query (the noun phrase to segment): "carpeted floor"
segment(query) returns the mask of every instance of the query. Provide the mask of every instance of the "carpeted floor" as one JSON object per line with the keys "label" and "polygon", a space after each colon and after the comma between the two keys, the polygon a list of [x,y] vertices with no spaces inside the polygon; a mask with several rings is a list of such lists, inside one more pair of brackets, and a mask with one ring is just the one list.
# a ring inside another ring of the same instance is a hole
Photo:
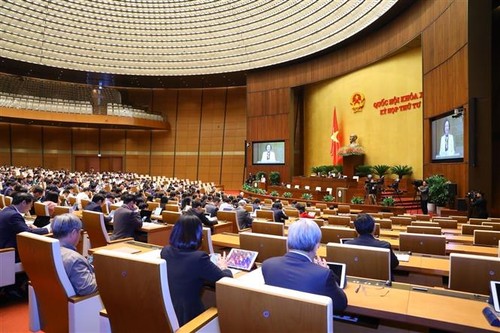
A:
{"label": "carpeted floor", "polygon": [[27,298],[17,297],[13,295],[5,294],[0,294],[0,333],[26,333],[30,332],[29,328],[28,301]]}

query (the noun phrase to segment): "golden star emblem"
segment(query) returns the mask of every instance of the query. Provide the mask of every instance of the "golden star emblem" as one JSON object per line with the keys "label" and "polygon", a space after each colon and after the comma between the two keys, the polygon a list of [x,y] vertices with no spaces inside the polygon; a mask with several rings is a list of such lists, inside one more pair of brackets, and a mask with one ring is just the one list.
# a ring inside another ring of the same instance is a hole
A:
{"label": "golden star emblem", "polygon": [[335,143],[339,143],[338,137],[339,131],[335,131],[331,136],[331,140],[335,142]]}

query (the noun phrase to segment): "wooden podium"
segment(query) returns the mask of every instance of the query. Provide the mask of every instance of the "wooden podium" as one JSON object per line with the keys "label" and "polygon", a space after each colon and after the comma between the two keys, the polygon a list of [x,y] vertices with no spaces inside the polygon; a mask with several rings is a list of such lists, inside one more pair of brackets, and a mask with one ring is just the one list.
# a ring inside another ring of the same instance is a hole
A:
{"label": "wooden podium", "polygon": [[343,174],[349,177],[353,177],[355,174],[355,169],[358,165],[362,165],[364,162],[364,154],[362,155],[351,155],[343,156]]}

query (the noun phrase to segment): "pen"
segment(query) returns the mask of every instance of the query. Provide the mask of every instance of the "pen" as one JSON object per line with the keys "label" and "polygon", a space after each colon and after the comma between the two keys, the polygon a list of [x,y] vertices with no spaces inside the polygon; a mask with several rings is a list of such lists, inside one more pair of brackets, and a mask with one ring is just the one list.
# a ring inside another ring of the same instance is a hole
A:
{"label": "pen", "polygon": [[423,287],[412,287],[412,290],[426,292],[428,291],[428,289]]}

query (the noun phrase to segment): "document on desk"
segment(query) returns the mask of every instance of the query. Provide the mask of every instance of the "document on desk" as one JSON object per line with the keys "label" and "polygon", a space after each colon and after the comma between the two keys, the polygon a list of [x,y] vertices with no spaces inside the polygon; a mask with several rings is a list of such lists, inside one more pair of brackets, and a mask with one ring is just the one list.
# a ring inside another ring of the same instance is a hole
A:
{"label": "document on desk", "polygon": [[158,259],[162,257],[160,255],[161,249],[155,249],[155,250],[144,252],[137,255],[137,257],[149,259]]}
{"label": "document on desk", "polygon": [[126,253],[132,254],[139,253],[142,251],[140,250],[132,247],[124,246],[122,247],[115,248],[111,251],[116,251]]}
{"label": "document on desk", "polygon": [[407,253],[395,253],[397,257],[400,262],[408,262],[410,258],[410,255]]}

